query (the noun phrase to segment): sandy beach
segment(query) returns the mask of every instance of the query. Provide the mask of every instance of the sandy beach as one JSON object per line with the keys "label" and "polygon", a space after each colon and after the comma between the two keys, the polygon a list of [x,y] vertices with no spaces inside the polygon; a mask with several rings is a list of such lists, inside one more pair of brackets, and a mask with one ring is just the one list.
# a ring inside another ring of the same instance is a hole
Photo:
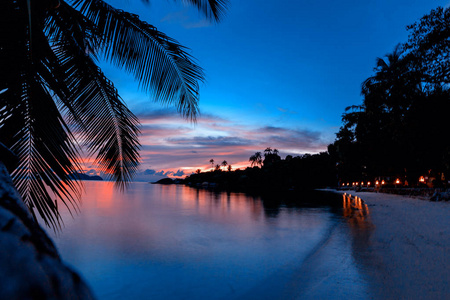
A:
{"label": "sandy beach", "polygon": [[358,216],[358,210],[350,209],[356,212],[356,216],[349,217],[353,238],[353,250],[356,261],[360,266],[360,270],[370,282],[370,294],[377,299],[450,299],[450,293],[450,202],[432,202],[421,199],[388,194],[347,191],[347,194],[361,198],[368,212],[363,215]]}

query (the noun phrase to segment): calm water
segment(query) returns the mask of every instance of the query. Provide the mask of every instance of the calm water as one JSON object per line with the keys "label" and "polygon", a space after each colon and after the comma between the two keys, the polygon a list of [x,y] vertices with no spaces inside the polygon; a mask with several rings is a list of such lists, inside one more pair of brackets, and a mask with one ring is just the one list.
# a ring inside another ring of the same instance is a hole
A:
{"label": "calm water", "polygon": [[[133,183],[125,193],[118,192],[108,182],[85,182],[86,193],[82,201],[81,212],[73,218],[64,211],[65,228],[62,233],[52,236],[64,260],[83,275],[99,299],[301,299],[357,297],[361,299],[370,298],[369,286],[356,260],[353,236],[355,219],[349,222],[342,205],[342,196],[326,194],[305,194],[294,204],[285,196],[259,198],[237,193],[218,193],[181,186],[152,185],[147,183]],[[320,200],[321,204],[310,204]]]}

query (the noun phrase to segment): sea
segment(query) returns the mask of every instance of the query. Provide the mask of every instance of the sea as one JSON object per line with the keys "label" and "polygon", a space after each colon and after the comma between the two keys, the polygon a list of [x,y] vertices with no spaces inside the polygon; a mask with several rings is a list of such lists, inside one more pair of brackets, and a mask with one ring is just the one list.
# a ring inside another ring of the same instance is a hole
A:
{"label": "sea", "polygon": [[85,181],[85,190],[78,213],[60,209],[64,223],[61,231],[46,230],[54,241],[64,261],[84,278],[98,299],[349,299],[372,299],[370,281],[365,274],[359,253],[367,246],[370,230],[366,218],[368,211],[364,212],[350,205],[346,196],[324,192],[298,192],[250,194],[199,189],[181,185],[163,185],[144,183],[133,183],[123,192],[115,188],[111,182]]}

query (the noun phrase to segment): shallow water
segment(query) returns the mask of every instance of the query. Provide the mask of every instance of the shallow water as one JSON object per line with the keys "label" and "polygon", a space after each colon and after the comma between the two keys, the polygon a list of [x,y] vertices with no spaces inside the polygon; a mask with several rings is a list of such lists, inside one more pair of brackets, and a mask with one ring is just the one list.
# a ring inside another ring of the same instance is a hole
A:
{"label": "shallow water", "polygon": [[142,183],[133,183],[125,193],[120,193],[107,182],[85,182],[86,192],[82,200],[81,211],[73,220],[67,212],[62,212],[65,225],[63,232],[52,236],[64,260],[81,273],[99,299],[288,299],[347,298],[351,296],[361,299],[370,298],[368,283],[355,260],[352,236],[353,226],[343,208],[342,196],[330,194],[307,194],[295,197],[295,203],[286,195],[254,197],[239,193],[218,193],[175,185],[167,186]]}

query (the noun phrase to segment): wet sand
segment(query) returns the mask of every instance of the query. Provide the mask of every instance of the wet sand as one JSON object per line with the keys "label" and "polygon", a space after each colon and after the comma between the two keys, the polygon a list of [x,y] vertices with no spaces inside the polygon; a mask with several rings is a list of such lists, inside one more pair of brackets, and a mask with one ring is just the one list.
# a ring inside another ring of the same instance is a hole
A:
{"label": "wet sand", "polygon": [[[369,287],[371,298],[380,299],[450,299],[450,202],[432,202],[420,199],[388,194],[350,191],[346,193],[362,198],[369,212],[365,215],[349,217],[353,240],[352,244],[354,257],[361,271],[370,283]],[[350,211],[360,211],[354,208]]]}

